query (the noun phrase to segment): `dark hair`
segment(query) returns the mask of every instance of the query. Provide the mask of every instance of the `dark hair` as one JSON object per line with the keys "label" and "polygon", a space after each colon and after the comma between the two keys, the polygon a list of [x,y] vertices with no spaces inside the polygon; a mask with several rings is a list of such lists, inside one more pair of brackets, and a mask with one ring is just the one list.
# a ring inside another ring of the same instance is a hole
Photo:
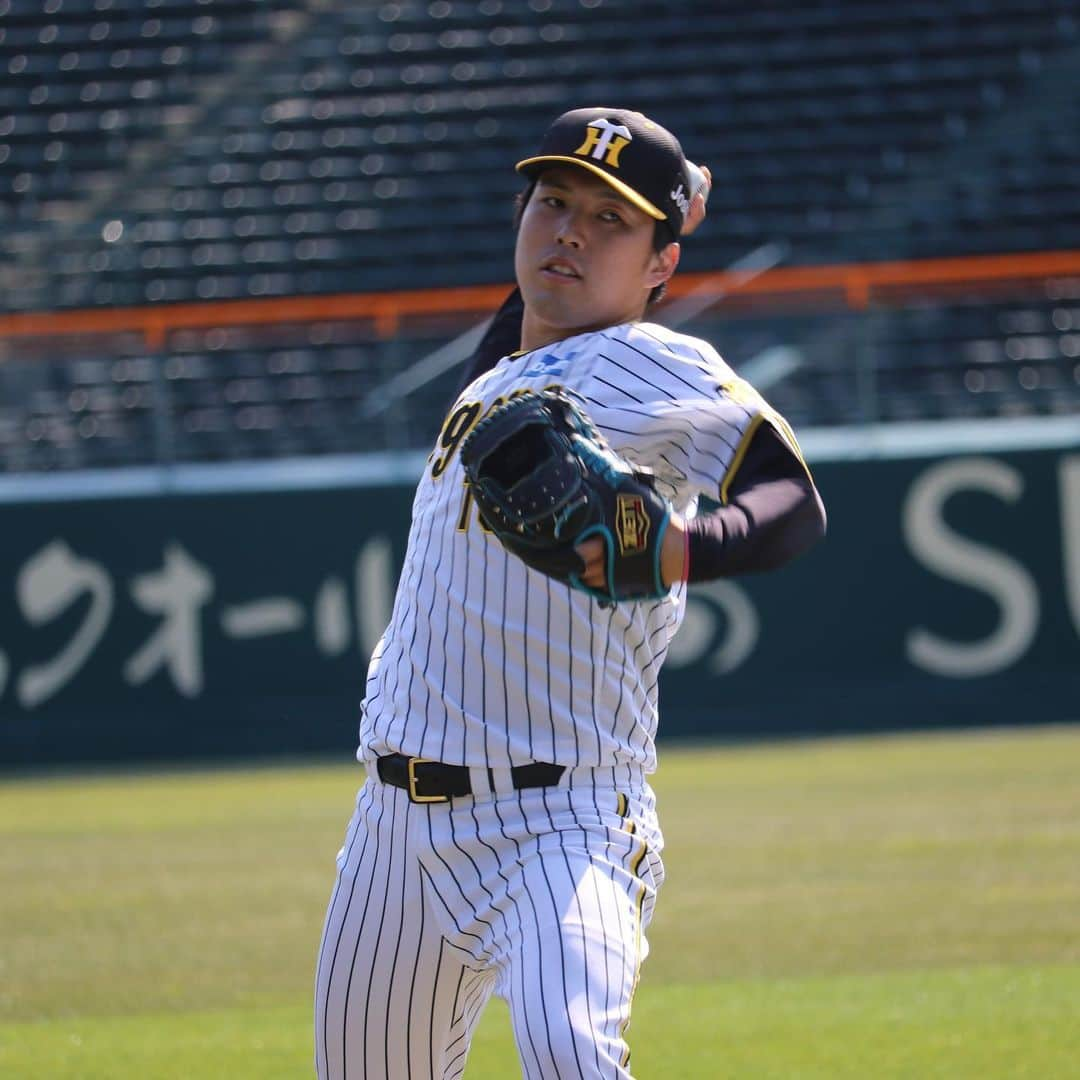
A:
{"label": "dark hair", "polygon": [[[534,191],[539,177],[531,180],[527,187],[515,196],[515,206],[513,222],[515,230],[519,229],[525,208]],[[656,220],[654,227],[652,245],[654,252],[660,252],[671,243],[676,242],[666,221]],[[665,296],[667,288],[666,281],[654,287],[650,292],[646,301],[647,308],[653,305]]]}

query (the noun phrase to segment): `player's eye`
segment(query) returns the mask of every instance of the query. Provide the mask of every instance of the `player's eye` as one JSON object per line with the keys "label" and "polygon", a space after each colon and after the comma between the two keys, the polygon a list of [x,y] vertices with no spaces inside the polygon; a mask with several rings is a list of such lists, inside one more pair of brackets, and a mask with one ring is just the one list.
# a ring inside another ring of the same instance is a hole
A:
{"label": "player's eye", "polygon": [[606,209],[599,214],[599,217],[606,222],[613,223],[622,223],[624,219],[621,214],[614,210]]}

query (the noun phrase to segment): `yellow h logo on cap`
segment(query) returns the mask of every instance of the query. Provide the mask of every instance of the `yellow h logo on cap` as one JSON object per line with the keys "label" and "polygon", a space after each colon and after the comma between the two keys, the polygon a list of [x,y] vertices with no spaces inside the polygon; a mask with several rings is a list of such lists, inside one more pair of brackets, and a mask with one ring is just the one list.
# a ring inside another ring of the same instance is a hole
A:
{"label": "yellow h logo on cap", "polygon": [[596,160],[604,160],[609,167],[618,169],[619,165],[619,154],[632,139],[631,132],[625,126],[612,123],[604,118],[593,121],[587,126],[585,142],[573,153],[583,156],[589,155]]}

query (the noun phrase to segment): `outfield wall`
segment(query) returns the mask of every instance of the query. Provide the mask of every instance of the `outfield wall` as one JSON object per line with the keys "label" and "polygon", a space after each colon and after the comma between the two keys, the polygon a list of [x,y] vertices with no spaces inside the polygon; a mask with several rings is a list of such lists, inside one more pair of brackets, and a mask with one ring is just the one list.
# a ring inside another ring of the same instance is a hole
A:
{"label": "outfield wall", "polygon": [[[351,750],[368,654],[386,622],[406,536],[412,488],[422,457],[257,466],[5,479],[0,491],[0,764]],[[855,444],[826,433],[806,443],[831,518],[827,541],[796,564],[769,576],[695,587],[662,678],[662,734],[744,736],[1070,721],[1080,718],[1080,419],[1029,426],[1026,439],[963,435],[942,442],[942,428],[862,434]]]}

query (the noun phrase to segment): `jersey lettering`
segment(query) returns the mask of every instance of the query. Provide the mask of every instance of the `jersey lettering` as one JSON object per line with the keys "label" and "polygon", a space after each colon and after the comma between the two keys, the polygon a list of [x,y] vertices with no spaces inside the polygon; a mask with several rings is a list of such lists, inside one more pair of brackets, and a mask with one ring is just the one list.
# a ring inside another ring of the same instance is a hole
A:
{"label": "jersey lettering", "polygon": [[437,447],[442,449],[443,453],[432,465],[431,474],[433,478],[438,478],[446,469],[451,459],[479,417],[482,406],[482,402],[472,401],[458,406],[447,419],[438,440]]}

